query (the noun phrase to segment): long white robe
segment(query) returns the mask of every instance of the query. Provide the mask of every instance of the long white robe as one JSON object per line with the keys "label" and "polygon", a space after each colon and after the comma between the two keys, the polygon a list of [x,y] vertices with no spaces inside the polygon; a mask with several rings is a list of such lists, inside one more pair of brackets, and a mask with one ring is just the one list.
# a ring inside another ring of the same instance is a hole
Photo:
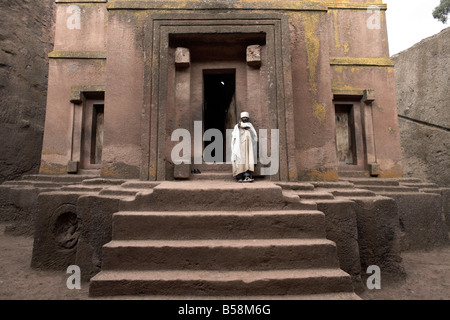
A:
{"label": "long white robe", "polygon": [[241,173],[248,171],[254,172],[254,167],[257,162],[257,135],[256,131],[251,123],[245,123],[250,127],[247,129],[239,128],[239,124],[235,125],[232,135],[231,148],[232,154],[231,159],[233,166],[233,176],[236,176]]}

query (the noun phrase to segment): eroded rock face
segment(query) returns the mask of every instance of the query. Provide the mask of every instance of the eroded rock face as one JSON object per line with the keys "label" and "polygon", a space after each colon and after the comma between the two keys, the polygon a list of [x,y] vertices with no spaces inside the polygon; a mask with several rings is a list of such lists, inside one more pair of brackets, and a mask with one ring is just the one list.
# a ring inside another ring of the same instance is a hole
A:
{"label": "eroded rock face", "polygon": [[53,39],[54,0],[42,0],[38,1],[28,0],[1,0],[0,5],[1,18],[0,22],[0,162],[0,182],[17,178],[24,174],[38,172],[39,168],[45,113],[48,69],[48,54],[53,48]]}
{"label": "eroded rock face", "polygon": [[447,169],[450,165],[450,111],[450,27],[437,34],[422,41],[411,48],[392,57],[396,63],[395,70],[399,123],[401,134],[404,175],[424,179],[446,187],[450,184],[450,173]]}

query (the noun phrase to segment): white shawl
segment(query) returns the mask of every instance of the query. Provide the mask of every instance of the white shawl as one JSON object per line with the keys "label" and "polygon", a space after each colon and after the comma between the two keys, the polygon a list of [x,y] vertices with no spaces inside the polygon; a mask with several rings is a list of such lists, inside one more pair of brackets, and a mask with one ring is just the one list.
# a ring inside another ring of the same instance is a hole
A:
{"label": "white shawl", "polygon": [[[236,124],[232,133],[231,146],[232,155],[231,156],[231,161],[237,163],[235,164],[239,164],[241,159],[240,154],[240,131],[239,124]],[[244,123],[250,127],[250,133],[252,141],[253,150],[255,165],[257,161],[257,142],[258,140],[256,131],[251,123]]]}

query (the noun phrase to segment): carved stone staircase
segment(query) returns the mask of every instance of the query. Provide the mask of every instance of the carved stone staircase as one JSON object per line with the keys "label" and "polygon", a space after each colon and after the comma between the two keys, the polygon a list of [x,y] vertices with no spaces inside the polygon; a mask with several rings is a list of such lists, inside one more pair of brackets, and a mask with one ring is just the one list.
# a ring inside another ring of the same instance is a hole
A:
{"label": "carved stone staircase", "polygon": [[90,297],[129,296],[159,299],[157,298],[243,299],[359,299],[354,292],[350,276],[339,268],[335,242],[326,239],[325,217],[313,203],[302,203],[299,197],[270,182],[260,182],[248,185],[222,181],[164,182],[147,192],[138,193],[134,200],[124,200],[119,211],[113,215],[112,241],[104,245],[102,269],[90,282]]}
{"label": "carved stone staircase", "polygon": [[[449,202],[450,188],[444,188],[413,178],[386,179],[363,177],[343,177],[337,182],[273,182],[257,180],[251,184],[239,184],[230,179],[229,167],[201,168],[203,177],[193,181],[156,182],[71,175],[55,176],[35,175],[26,177],[22,180],[4,183],[0,187],[0,205],[3,219],[12,223],[8,232],[35,234],[33,261],[46,268],[59,268],[67,262],[81,266],[84,279],[92,279],[91,297],[132,296],[141,298],[176,299],[184,297],[200,299],[222,298],[305,299],[349,299],[358,298],[353,292],[361,283],[364,266],[375,264],[390,272],[401,272],[399,237],[402,250],[424,249],[448,243]],[[53,243],[54,236],[51,224],[60,213],[60,207],[75,212],[84,226],[74,252],[62,252]],[[208,177],[222,171],[224,177]],[[393,233],[400,225],[401,234]]]}

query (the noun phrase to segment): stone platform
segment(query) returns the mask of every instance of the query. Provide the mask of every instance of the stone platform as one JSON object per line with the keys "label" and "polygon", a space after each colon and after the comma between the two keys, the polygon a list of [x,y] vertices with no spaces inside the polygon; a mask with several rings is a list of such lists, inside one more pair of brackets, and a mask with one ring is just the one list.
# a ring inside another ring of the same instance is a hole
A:
{"label": "stone platform", "polygon": [[80,266],[83,278],[91,281],[91,296],[120,295],[150,297],[224,297],[243,298],[247,296],[308,298],[354,298],[361,289],[368,265],[378,265],[384,273],[403,274],[400,251],[436,246],[449,243],[445,222],[448,216],[448,190],[413,179],[394,179],[346,178],[337,182],[283,182],[257,181],[245,184],[220,179],[208,180],[150,182],[135,180],[107,179],[90,176],[41,176],[37,175],[0,185],[2,220],[12,222],[9,232],[25,230],[34,234],[35,239],[31,266],[38,268],[64,270],[70,263]]}

